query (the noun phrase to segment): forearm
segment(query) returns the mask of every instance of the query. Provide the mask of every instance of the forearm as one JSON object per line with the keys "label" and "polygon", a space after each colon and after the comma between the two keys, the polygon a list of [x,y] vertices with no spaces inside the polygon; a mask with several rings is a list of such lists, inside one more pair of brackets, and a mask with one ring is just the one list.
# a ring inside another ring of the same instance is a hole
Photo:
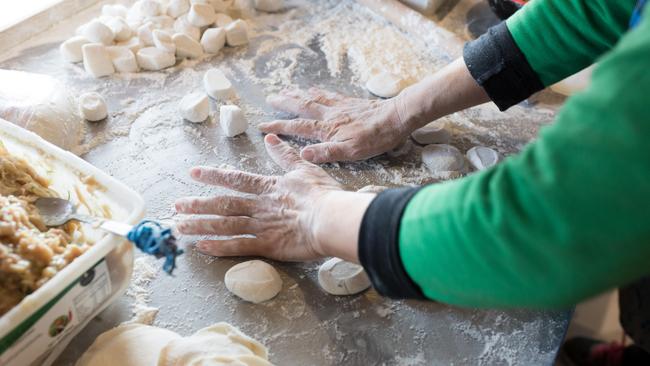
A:
{"label": "forearm", "polygon": [[360,225],[367,207],[376,195],[368,193],[360,193],[344,191],[332,191],[324,196],[316,205],[315,215],[317,216],[313,222],[315,222],[314,234],[316,242],[319,243],[319,254],[326,257],[336,257],[353,262],[358,263],[358,241]]}
{"label": "forearm", "polygon": [[458,111],[490,101],[484,90],[477,83],[469,72],[463,59],[459,58],[441,70],[404,90],[396,99],[398,111],[401,120],[409,125],[412,130],[419,128],[439,118]]}

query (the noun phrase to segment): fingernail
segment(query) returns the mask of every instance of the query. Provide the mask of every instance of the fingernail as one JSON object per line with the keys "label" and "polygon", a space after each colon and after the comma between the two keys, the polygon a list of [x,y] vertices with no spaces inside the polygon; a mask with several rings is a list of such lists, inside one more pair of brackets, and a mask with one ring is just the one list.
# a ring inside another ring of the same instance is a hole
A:
{"label": "fingernail", "polygon": [[199,168],[196,167],[191,169],[190,174],[193,178],[197,179],[201,177],[202,172],[200,168]]}
{"label": "fingernail", "polygon": [[273,134],[270,134],[265,136],[265,142],[273,146],[277,145],[282,142],[281,141],[277,136]]}
{"label": "fingernail", "polygon": [[303,149],[301,152],[301,156],[304,160],[311,161],[314,159],[314,154],[313,150],[309,149]]}

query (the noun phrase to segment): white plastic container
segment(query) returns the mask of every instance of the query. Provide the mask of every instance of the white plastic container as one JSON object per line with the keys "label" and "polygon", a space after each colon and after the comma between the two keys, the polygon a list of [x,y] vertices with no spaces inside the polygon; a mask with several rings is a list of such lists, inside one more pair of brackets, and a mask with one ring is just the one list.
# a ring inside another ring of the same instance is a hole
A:
{"label": "white plastic container", "polygon": [[[129,283],[133,268],[134,246],[122,238],[101,232],[86,225],[83,232],[95,243],[87,252],[73,261],[35,292],[24,298],[22,302],[0,318],[0,366],[50,365],[63,350],[75,335],[81,331],[88,322],[124,293]],[[139,222],[144,214],[144,202],[140,195],[113,178],[76,156],[47,142],[35,134],[0,119],[0,139],[12,155],[21,156],[40,174],[50,179],[50,187],[62,197],[67,198],[78,204],[81,196],[85,203],[80,205],[80,212],[98,214],[109,212],[113,219],[132,224]],[[99,186],[103,189],[91,189],[82,179],[89,176],[94,178],[93,187]]]}

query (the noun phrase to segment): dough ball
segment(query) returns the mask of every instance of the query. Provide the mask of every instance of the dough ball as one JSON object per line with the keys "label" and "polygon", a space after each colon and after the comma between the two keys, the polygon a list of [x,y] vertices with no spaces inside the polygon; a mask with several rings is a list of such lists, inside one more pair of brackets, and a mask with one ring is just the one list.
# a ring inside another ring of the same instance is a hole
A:
{"label": "dough ball", "polygon": [[208,117],[209,113],[209,102],[208,98],[204,93],[200,92],[196,92],[185,96],[180,103],[180,109],[182,117],[187,120],[191,122],[197,123],[205,121]]}
{"label": "dough ball", "polygon": [[226,41],[226,34],[225,29],[221,28],[210,28],[205,31],[201,39],[201,44],[203,49],[206,53],[215,54],[219,52],[224,46]]}
{"label": "dough ball", "polygon": [[480,146],[476,146],[467,151],[466,155],[468,160],[473,167],[477,170],[483,170],[491,167],[497,164],[499,160],[499,156],[497,152],[491,148]]}
{"label": "dough ball", "polygon": [[82,46],[91,42],[82,36],[76,36],[69,39],[62,43],[59,49],[62,56],[67,62],[75,63],[83,61]]}
{"label": "dough ball", "polygon": [[321,287],[330,294],[335,295],[351,295],[356,294],[370,287],[371,283],[362,266],[354,263],[348,262],[338,258],[332,258],[321,265],[318,274],[318,280]]}
{"label": "dough ball", "polygon": [[119,365],[123,366],[150,365],[159,365],[158,360],[162,349],[171,341],[182,338],[177,333],[167,330],[151,326],[139,324],[130,324],[117,327],[101,334],[77,362],[76,366],[104,366]]}
{"label": "dough ball", "polygon": [[252,260],[235,265],[226,272],[225,277],[225,284],[228,290],[242,299],[255,303],[263,302],[271,299],[277,295],[282,288],[282,281],[278,273],[273,266],[265,262],[258,260]]}
{"label": "dough ball", "polygon": [[164,69],[172,66],[175,64],[176,60],[173,54],[164,51],[158,48],[154,47],[147,47],[140,49],[137,53],[137,60],[138,64],[141,68],[145,70],[156,71]]}
{"label": "dough ball", "polygon": [[97,78],[113,74],[115,71],[114,67],[107,50],[103,44],[99,43],[90,43],[82,46],[83,62],[85,70],[94,77]]}
{"label": "dough ball", "polygon": [[201,57],[203,54],[203,50],[201,44],[190,36],[184,33],[177,33],[173,35],[172,40],[176,47],[176,56],[179,58],[188,58],[193,59]]}
{"label": "dough ball", "polygon": [[106,103],[103,97],[99,94],[95,92],[89,92],[82,94],[79,98],[79,110],[83,118],[89,121],[93,122],[102,120],[107,117],[107,108]]}
{"label": "dough ball", "polygon": [[373,185],[367,185],[356,191],[359,193],[380,193],[390,188],[385,186]]}
{"label": "dough ball", "polygon": [[189,337],[173,339],[161,351],[158,365],[215,365],[228,364],[226,360],[238,361],[240,363],[232,362],[233,365],[268,365],[268,351],[262,344],[246,335],[236,328],[226,323],[219,323],[200,330]]}
{"label": "dough ball", "polygon": [[248,27],[245,21],[239,19],[232,22],[226,26],[226,41],[228,45],[233,47],[243,45],[249,43],[248,32]]}
{"label": "dough ball", "polygon": [[414,140],[418,143],[423,145],[436,144],[448,144],[451,140],[451,135],[440,123],[432,122],[419,129],[415,130],[411,135]]}
{"label": "dough ball", "polygon": [[377,96],[384,98],[390,98],[397,95],[405,88],[406,84],[402,78],[389,72],[383,72],[370,78],[366,83],[366,87],[369,92]]}
{"label": "dough ball", "polygon": [[465,158],[461,152],[456,148],[450,145],[440,144],[426,145],[422,151],[422,161],[430,171],[435,178],[440,179],[451,179],[460,177],[466,170]]}
{"label": "dough ball", "polygon": [[203,81],[204,88],[207,94],[214,99],[223,100],[231,99],[234,95],[234,90],[232,84],[222,71],[218,69],[214,68],[207,71],[204,76]]}
{"label": "dough ball", "polygon": [[248,126],[247,120],[243,112],[239,107],[232,105],[225,105],[220,107],[220,124],[223,131],[225,135],[229,137],[233,137],[245,132]]}

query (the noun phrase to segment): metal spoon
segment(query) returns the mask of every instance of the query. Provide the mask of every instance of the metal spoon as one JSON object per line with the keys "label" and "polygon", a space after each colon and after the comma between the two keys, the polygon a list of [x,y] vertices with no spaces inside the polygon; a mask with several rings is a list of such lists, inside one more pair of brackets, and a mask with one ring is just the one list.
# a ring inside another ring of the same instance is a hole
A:
{"label": "metal spoon", "polygon": [[75,220],[93,225],[93,226],[107,231],[114,234],[124,237],[133,229],[133,226],[115,221],[95,217],[78,213],[75,206],[69,201],[64,199],[46,197],[48,198],[40,198],[36,200],[35,205],[45,225],[49,227],[55,227],[63,225],[72,220]]}

